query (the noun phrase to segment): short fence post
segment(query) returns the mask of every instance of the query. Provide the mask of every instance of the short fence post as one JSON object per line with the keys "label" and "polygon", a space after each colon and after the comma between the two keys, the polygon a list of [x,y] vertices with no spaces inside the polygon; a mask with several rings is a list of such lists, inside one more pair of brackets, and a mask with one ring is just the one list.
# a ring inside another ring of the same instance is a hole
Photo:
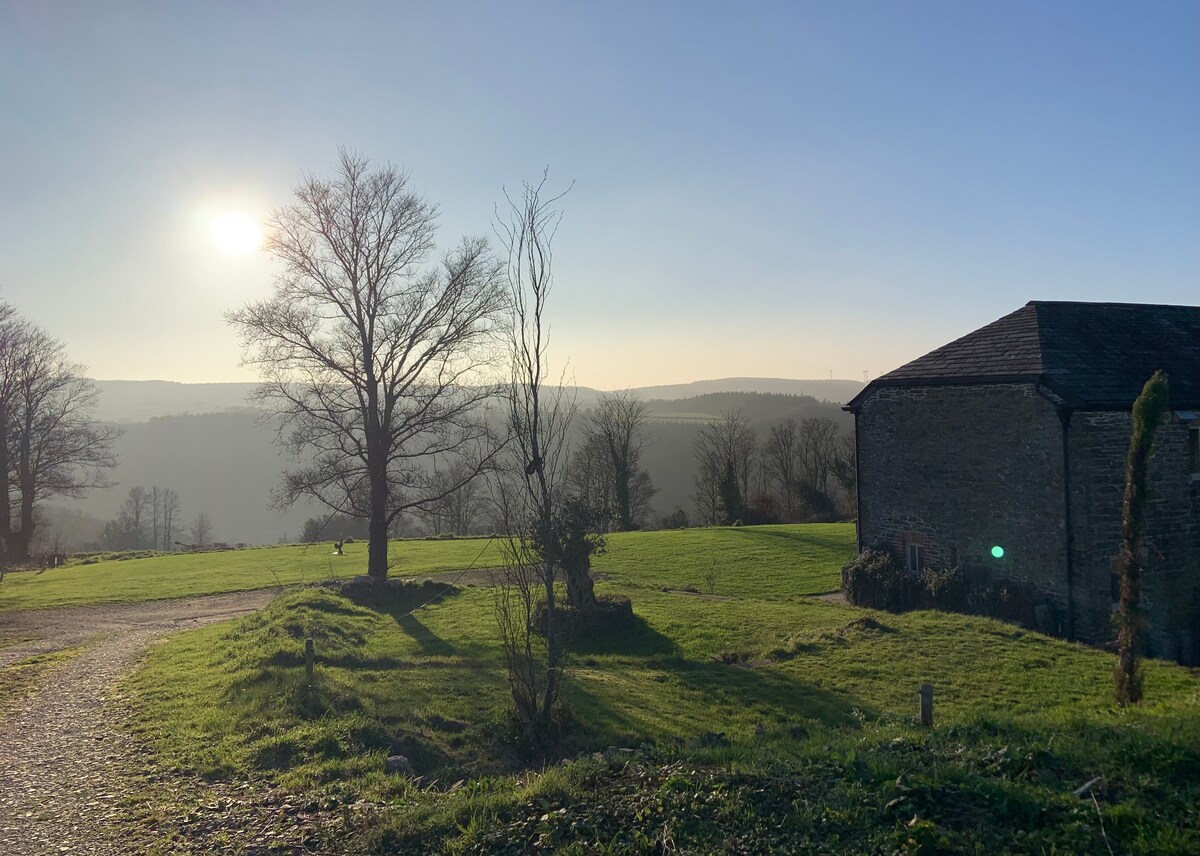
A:
{"label": "short fence post", "polygon": [[314,672],[314,642],[312,638],[305,639],[305,666],[307,679],[312,680]]}
{"label": "short fence post", "polygon": [[922,683],[919,688],[920,704],[920,722],[923,727],[932,727],[933,723],[933,688],[931,684],[927,683]]}

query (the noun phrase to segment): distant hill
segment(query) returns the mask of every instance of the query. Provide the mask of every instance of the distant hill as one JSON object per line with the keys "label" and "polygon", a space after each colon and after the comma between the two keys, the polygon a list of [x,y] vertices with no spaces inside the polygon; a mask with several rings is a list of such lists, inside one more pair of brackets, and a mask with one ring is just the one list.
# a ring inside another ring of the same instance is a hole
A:
{"label": "distant hill", "polygon": [[748,392],[811,396],[815,399],[843,404],[849,401],[865,386],[859,381],[836,379],[733,378],[726,378],[681,384],[643,387],[632,390],[645,399],[675,400],[713,393],[730,392]]}
{"label": "distant hill", "polygon": [[[239,412],[251,407],[247,397],[256,385],[252,383],[182,383],[156,380],[146,381],[102,380],[96,382],[100,394],[96,414],[99,420],[122,423],[141,422],[157,417],[193,414]],[[716,393],[764,393],[809,396],[817,400],[844,404],[862,389],[863,383],[849,380],[804,380],[773,378],[728,378],[681,384],[635,388],[630,390],[646,400],[678,401]],[[577,402],[581,408],[593,407],[600,391],[586,387],[575,387]]]}
{"label": "distant hill", "polygon": [[[260,425],[246,398],[253,384],[186,384],[158,381],[100,381],[99,416],[105,421],[123,423],[124,433],[115,446],[120,463],[111,475],[118,485],[64,505],[64,514],[82,513],[103,521],[115,516],[130,486],[164,486],[179,492],[185,525],[202,509],[211,516],[215,538],[230,542],[265,543],[298,539],[303,520],[320,512],[315,506],[296,507],[281,514],[268,509],[270,493],[288,462],[274,445],[272,431]],[[659,490],[652,507],[665,514],[679,506],[692,511],[695,438],[702,426],[726,411],[740,410],[763,439],[771,427],[786,418],[829,417],[849,431],[853,420],[839,408],[862,385],[847,381],[793,381],[778,379],[731,379],[635,390],[646,400],[652,415],[643,462]],[[682,391],[756,383],[777,389],[710,391],[683,397]],[[576,400],[582,412],[595,405],[599,392],[579,387]],[[649,392],[665,390],[669,397],[652,398]],[[802,395],[790,390],[804,388],[810,391]]]}
{"label": "distant hill", "polygon": [[153,380],[146,381],[102,380],[96,382],[99,394],[96,418],[102,421],[117,422],[143,422],[155,417],[237,411],[249,408],[248,396],[257,384],[250,383],[183,383]]}

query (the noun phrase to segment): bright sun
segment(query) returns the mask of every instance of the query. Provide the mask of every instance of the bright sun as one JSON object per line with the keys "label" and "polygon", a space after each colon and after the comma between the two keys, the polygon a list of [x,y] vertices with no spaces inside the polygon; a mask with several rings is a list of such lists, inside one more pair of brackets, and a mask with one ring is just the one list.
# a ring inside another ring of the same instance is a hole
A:
{"label": "bright sun", "polygon": [[259,247],[262,237],[260,226],[251,216],[240,212],[226,212],[215,216],[211,222],[210,233],[214,243],[222,254],[229,256],[239,256],[251,253]]}

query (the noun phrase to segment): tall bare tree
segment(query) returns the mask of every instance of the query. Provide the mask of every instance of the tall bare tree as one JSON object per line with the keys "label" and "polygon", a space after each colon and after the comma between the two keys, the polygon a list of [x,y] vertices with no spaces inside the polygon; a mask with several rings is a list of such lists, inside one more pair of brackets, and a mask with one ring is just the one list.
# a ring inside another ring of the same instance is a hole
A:
{"label": "tall bare tree", "polygon": [[854,517],[857,513],[857,457],[855,435],[851,432],[840,436],[837,443],[837,450],[832,471],[835,481],[841,489],[841,497],[842,513],[847,517]]}
{"label": "tall bare tree", "polygon": [[37,528],[39,503],[53,496],[79,498],[93,488],[107,485],[107,473],[116,462],[111,448],[119,430],[92,422],[91,415],[97,396],[95,384],[84,376],[85,368],[67,359],[64,344],[33,324],[19,318],[11,308],[4,305],[0,320],[0,466],[8,488],[0,491],[0,540],[8,561],[27,561]]}
{"label": "tall bare tree", "polygon": [[161,503],[162,525],[162,532],[161,549],[165,551],[172,551],[174,543],[173,538],[174,529],[180,510],[180,503],[178,493],[170,488],[163,490]]}
{"label": "tall bare tree", "polygon": [[710,524],[732,523],[741,517],[745,509],[744,503],[749,494],[757,441],[753,427],[739,409],[722,413],[721,418],[702,427],[697,438],[695,450],[698,466],[695,481],[697,492],[695,497],[700,518]]}
{"label": "tall bare tree", "polygon": [[611,495],[615,503],[616,527],[618,531],[628,531],[637,528],[638,503],[649,498],[644,495],[650,479],[639,466],[641,453],[645,445],[645,429],[649,414],[648,405],[635,394],[628,392],[618,392],[602,394],[597,405],[588,415],[584,429],[585,444],[601,450],[607,459],[607,470],[612,482]]}
{"label": "tall bare tree", "polygon": [[[561,196],[543,200],[544,175],[539,185],[525,184],[521,199],[508,198],[507,220],[496,227],[508,249],[507,277],[513,316],[510,345],[512,375],[508,389],[510,477],[497,480],[498,511],[505,531],[505,567],[496,594],[496,612],[512,697],[528,737],[536,743],[547,739],[561,685],[564,644],[555,580],[558,564],[555,525],[564,492],[569,453],[568,428],[576,408],[564,385],[548,386],[548,326],[544,313],[552,282],[552,241],[561,216],[554,206]],[[578,597],[591,596],[590,578]]]}
{"label": "tall bare tree", "polygon": [[780,501],[784,519],[790,522],[796,520],[796,509],[797,481],[800,470],[799,432],[797,424],[794,419],[790,418],[771,428],[769,435],[761,450],[768,483],[775,491]]}
{"label": "tall bare tree", "polygon": [[829,495],[829,478],[833,471],[838,453],[838,438],[840,433],[836,423],[827,417],[810,417],[802,420],[799,426],[798,442],[803,482],[825,495]]}
{"label": "tall bare tree", "polygon": [[213,529],[210,517],[205,511],[199,512],[188,530],[187,536],[191,544],[196,547],[204,547],[209,546],[212,542],[212,535]]}
{"label": "tall bare tree", "polygon": [[[387,577],[388,526],[405,510],[432,504],[480,474],[493,459],[482,409],[489,390],[479,382],[505,308],[502,267],[483,238],[466,238],[434,268],[427,265],[435,247],[437,207],[410,189],[408,175],[391,166],[371,170],[367,158],[342,149],[338,169],[332,178],[307,177],[295,190],[295,202],[273,213],[265,249],[283,265],[271,297],[227,316],[244,341],[246,363],[260,374],[256,400],[274,416],[279,439],[301,464],[287,471],[274,499],[282,507],[308,496],[336,511],[369,519],[368,573],[377,580]],[[460,484],[436,483],[427,462],[435,458],[465,462]]]}
{"label": "tall bare tree", "polygon": [[147,546],[157,547],[156,543],[149,540],[146,530],[147,512],[151,510],[151,497],[143,486],[133,486],[128,491],[115,519],[106,525],[103,534],[103,540],[106,546],[112,549],[141,549]]}

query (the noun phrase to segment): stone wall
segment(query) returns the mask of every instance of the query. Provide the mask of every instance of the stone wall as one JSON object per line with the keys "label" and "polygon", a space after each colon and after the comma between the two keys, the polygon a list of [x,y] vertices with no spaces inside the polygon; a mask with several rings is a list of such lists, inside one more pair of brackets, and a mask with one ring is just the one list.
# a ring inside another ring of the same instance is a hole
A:
{"label": "stone wall", "polygon": [[[1054,403],[1030,383],[907,388],[877,388],[863,401],[858,416],[859,446],[860,536],[865,546],[886,543],[902,560],[907,542],[925,546],[927,564],[936,567],[960,566],[967,575],[1015,579],[1028,583],[1053,607],[1045,616],[1045,630],[1064,633],[1067,602],[1064,474],[1061,423]],[[999,560],[991,555],[992,546],[1002,546],[1005,555]]]}
{"label": "stone wall", "polygon": [[[1149,467],[1150,495],[1146,511],[1142,600],[1150,621],[1145,641],[1150,655],[1196,664],[1197,638],[1200,627],[1200,481],[1193,481],[1188,467],[1187,427],[1172,414],[1170,421],[1159,429]],[[1120,547],[1125,465],[1132,425],[1130,412],[1078,412],[1072,415],[1069,431],[1076,602],[1077,635],[1088,642],[1106,642],[1114,636],[1111,620],[1114,599],[1114,561]]]}

